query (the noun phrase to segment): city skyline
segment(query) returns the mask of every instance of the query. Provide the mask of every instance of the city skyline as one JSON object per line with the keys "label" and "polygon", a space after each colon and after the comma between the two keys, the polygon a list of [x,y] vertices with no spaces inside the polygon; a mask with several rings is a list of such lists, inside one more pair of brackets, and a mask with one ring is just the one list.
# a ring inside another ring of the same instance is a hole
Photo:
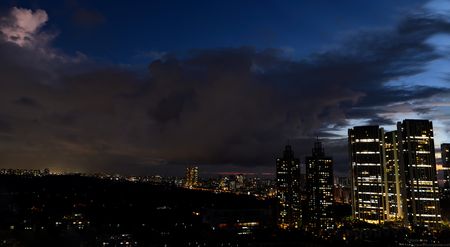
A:
{"label": "city skyline", "polygon": [[450,246],[450,0],[379,0],[375,1],[217,0],[114,0],[0,0],[0,220],[0,246],[366,246]]}
{"label": "city skyline", "polygon": [[394,130],[395,122],[404,119],[430,119],[434,125],[436,154],[439,159],[440,144],[450,142],[450,82],[448,68],[450,64],[450,6],[446,0],[412,1],[380,1],[376,3],[312,1],[306,2],[211,1],[191,3],[180,1],[158,1],[105,4],[99,1],[67,1],[5,0],[0,5],[0,87],[0,168],[52,169],[56,171],[144,175],[149,174],[182,175],[185,165],[199,166],[204,174],[238,173],[275,174],[273,159],[279,148],[289,143],[300,158],[309,155],[316,136],[320,137],[333,159],[334,173],[348,175],[347,130],[353,126],[378,125],[386,130]]}

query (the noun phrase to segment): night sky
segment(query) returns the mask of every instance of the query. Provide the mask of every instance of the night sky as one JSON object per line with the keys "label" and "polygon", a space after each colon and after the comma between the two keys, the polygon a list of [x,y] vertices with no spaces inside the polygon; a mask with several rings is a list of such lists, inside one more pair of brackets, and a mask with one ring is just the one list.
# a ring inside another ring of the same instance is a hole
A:
{"label": "night sky", "polygon": [[150,174],[181,175],[186,165],[199,164],[201,177],[225,172],[272,173],[275,168],[275,157],[280,155],[284,146],[289,142],[301,160],[309,154],[316,135],[324,141],[327,154],[334,157],[336,174],[347,174],[347,129],[355,125],[378,124],[389,130],[395,129],[395,123],[406,118],[430,119],[434,122],[436,146],[450,141],[450,0],[418,1],[409,0],[349,1],[75,1],[4,1],[0,5],[0,168],[50,168],[54,171],[100,172],[145,175]]}

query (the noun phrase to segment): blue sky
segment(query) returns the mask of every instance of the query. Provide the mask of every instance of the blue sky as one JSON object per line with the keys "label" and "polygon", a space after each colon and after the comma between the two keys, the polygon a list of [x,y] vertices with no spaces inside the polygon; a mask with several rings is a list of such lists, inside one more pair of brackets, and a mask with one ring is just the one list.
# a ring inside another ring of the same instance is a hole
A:
{"label": "blue sky", "polygon": [[[93,57],[117,63],[141,63],[147,61],[135,58],[152,51],[183,54],[193,49],[204,49],[222,47],[254,46],[260,49],[269,48],[278,48],[285,49],[295,57],[299,58],[332,45],[348,32],[360,29],[381,28],[388,28],[398,21],[403,14],[418,6],[425,1],[339,1],[313,1],[197,1],[193,2],[181,1],[111,1],[106,4],[101,1],[9,1],[3,1],[4,8],[15,6],[32,9],[40,8],[47,12],[50,20],[45,28],[55,30],[59,33],[53,44],[69,53],[82,52]],[[85,17],[76,18],[78,14]]]}

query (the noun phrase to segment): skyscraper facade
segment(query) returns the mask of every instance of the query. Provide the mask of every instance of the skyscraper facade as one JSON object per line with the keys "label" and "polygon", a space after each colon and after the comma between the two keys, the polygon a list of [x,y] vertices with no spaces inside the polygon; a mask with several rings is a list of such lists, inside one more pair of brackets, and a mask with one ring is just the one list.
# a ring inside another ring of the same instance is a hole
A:
{"label": "skyscraper facade", "polygon": [[333,223],[332,208],[334,199],[333,194],[334,184],[333,165],[333,161],[331,157],[325,155],[324,149],[321,142],[317,141],[314,145],[311,156],[306,157],[306,179],[307,205],[307,209],[304,213],[305,218],[304,220],[307,225],[313,229],[319,229],[323,230],[328,229],[332,229],[334,225]]}
{"label": "skyscraper facade", "polygon": [[402,154],[400,160],[405,176],[404,180],[406,193],[407,219],[412,226],[416,225],[429,226],[436,226],[440,223],[441,219],[439,204],[439,191],[436,171],[435,152],[433,130],[432,122],[427,120],[405,120],[402,122],[398,122],[397,126],[399,133],[399,139],[402,145],[401,150]]}
{"label": "skyscraper facade", "polygon": [[444,171],[444,178],[443,176],[444,184],[444,195],[448,197],[449,195],[450,197],[450,143],[444,143],[442,144],[441,145],[441,152],[442,164]]}
{"label": "skyscraper facade", "polygon": [[384,140],[384,130],[378,126],[359,126],[350,129],[348,134],[349,138],[349,154],[351,166],[352,180],[352,209],[353,217],[370,223],[374,223],[378,224],[384,222],[386,218],[385,209],[384,211],[385,201],[384,192],[385,186],[383,178],[384,174],[384,150],[383,146]]}
{"label": "skyscraper facade", "polygon": [[291,146],[287,145],[283,153],[282,157],[276,159],[276,178],[277,198],[278,202],[277,207],[277,223],[280,228],[285,229],[295,229],[301,227],[301,219],[302,213],[301,209],[300,186],[300,162],[298,158],[295,158]]}
{"label": "skyscraper facade", "polygon": [[398,140],[398,131],[390,131],[385,133],[384,143],[385,155],[384,177],[385,189],[385,199],[386,205],[385,210],[387,215],[387,219],[391,221],[404,221],[404,199],[403,176],[400,167],[400,150],[399,148],[400,144]]}

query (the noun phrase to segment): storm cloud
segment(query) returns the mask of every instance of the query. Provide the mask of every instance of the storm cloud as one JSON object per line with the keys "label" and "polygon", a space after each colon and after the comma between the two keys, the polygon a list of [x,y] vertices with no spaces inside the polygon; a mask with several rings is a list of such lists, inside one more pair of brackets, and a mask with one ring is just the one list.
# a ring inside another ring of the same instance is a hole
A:
{"label": "storm cloud", "polygon": [[[291,143],[300,157],[307,155],[316,136],[323,136],[329,154],[335,156],[337,171],[343,173],[347,170],[345,136],[334,136],[331,132],[347,128],[351,120],[363,119],[372,124],[391,124],[399,119],[389,119],[390,114],[406,111],[431,112],[430,99],[450,93],[449,88],[432,86],[390,86],[389,82],[422,73],[427,64],[448,55],[439,53],[434,46],[427,42],[433,35],[450,33],[450,22],[441,16],[424,11],[406,16],[394,29],[364,30],[347,34],[341,42],[324,51],[314,53],[302,59],[291,59],[280,49],[259,49],[247,47],[196,50],[185,56],[169,53],[150,63],[145,76],[127,67],[101,64],[80,54],[74,58],[51,47],[51,40],[42,45],[24,46],[5,32],[0,42],[0,165],[4,167],[65,168],[69,170],[96,172],[100,171],[130,173],[172,172],[175,168],[182,170],[182,165],[195,163],[217,172],[227,166],[250,170],[273,170],[274,160],[287,142]],[[33,29],[33,33],[40,33],[39,27],[47,18],[39,18],[42,22]],[[27,12],[45,16],[42,12]]]}

